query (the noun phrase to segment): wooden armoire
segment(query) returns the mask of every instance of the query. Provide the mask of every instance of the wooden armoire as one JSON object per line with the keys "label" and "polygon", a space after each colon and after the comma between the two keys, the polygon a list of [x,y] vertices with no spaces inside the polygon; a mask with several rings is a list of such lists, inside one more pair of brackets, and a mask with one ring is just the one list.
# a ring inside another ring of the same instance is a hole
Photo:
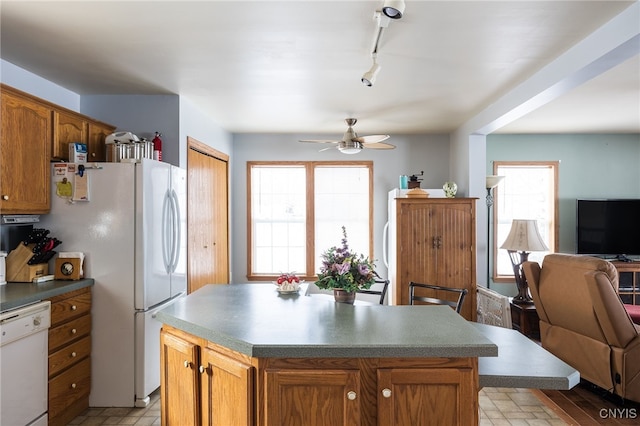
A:
{"label": "wooden armoire", "polygon": [[[466,288],[468,292],[462,306],[461,315],[468,320],[476,321],[476,198],[418,198],[400,197],[390,201],[389,234],[389,278],[391,282],[391,304],[409,304],[409,285],[410,281],[456,288]],[[439,294],[434,296],[443,298],[444,294]]]}

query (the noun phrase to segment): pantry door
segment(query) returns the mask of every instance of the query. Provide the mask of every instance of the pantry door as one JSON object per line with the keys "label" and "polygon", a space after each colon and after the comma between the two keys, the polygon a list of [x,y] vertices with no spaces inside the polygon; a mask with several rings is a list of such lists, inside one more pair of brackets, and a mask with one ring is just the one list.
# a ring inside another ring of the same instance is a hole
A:
{"label": "pantry door", "polygon": [[192,292],[207,284],[224,284],[229,283],[229,218],[228,170],[229,156],[214,149],[188,136],[188,155],[187,159],[188,185],[188,293]]}

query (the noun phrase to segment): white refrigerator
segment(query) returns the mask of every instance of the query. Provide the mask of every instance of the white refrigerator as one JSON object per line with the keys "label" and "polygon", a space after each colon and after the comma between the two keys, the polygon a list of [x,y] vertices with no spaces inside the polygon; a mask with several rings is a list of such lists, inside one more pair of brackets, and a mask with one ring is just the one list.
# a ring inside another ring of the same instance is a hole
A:
{"label": "white refrigerator", "polygon": [[[88,201],[73,201],[73,197],[59,196],[60,191],[55,182],[60,165],[53,165],[54,181],[50,214],[42,216],[40,226],[47,229],[61,241],[58,251],[84,253],[84,276],[95,280],[92,302],[92,367],[90,407],[145,407],[149,402],[149,394],[160,386],[160,333],[161,323],[154,319],[155,313],[186,294],[187,281],[186,234],[186,172],[182,169],[155,160],[143,159],[141,163],[93,163],[85,165],[85,171]],[[76,184],[80,187],[82,183],[80,179]]]}

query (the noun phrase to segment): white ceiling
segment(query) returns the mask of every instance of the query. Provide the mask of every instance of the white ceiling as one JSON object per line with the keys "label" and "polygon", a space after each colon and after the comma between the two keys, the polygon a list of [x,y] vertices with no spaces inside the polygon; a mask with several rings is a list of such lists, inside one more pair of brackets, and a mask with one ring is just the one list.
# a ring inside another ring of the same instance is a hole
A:
{"label": "white ceiling", "polygon": [[[229,132],[254,132],[343,133],[345,117],[358,117],[358,133],[445,133],[453,131],[630,6],[634,1],[408,1],[403,19],[389,23],[379,46],[378,61],[382,67],[374,87],[365,87],[359,80],[371,64],[370,53],[376,28],[372,15],[385,1],[153,1],[97,1],[2,1],[0,6],[1,58],[79,94],[178,94],[189,99]],[[503,132],[640,132],[640,63],[639,54],[498,131]]]}

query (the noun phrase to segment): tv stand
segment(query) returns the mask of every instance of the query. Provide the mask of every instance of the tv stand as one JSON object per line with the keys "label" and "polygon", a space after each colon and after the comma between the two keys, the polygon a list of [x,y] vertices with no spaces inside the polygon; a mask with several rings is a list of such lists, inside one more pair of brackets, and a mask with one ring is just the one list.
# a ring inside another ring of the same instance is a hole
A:
{"label": "tv stand", "polygon": [[[630,260],[624,261],[617,260],[610,262],[617,268],[620,278],[618,293],[624,303],[629,304],[640,305],[640,262],[629,259]],[[630,280],[625,279],[627,278],[622,275],[630,274]]]}

